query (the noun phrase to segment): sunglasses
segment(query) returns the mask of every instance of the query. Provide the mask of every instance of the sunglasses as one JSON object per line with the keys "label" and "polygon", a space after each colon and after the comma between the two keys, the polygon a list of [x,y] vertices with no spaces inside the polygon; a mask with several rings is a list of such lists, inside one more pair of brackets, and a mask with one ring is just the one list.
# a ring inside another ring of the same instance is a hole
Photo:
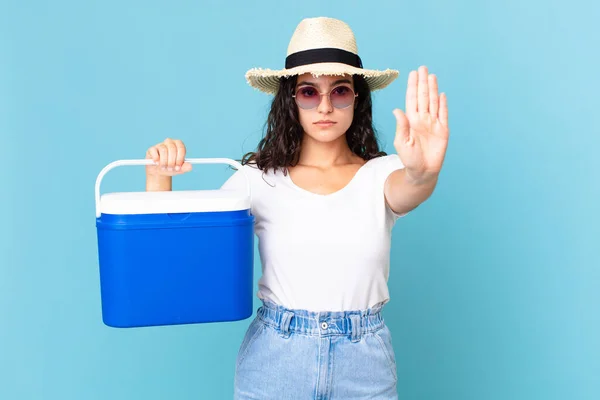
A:
{"label": "sunglasses", "polygon": [[321,101],[321,97],[325,95],[328,96],[332,106],[338,109],[343,109],[348,107],[353,104],[356,97],[359,96],[349,87],[344,85],[335,87],[328,93],[320,93],[313,87],[308,86],[299,88],[293,96],[298,106],[303,109],[313,109],[319,106]]}

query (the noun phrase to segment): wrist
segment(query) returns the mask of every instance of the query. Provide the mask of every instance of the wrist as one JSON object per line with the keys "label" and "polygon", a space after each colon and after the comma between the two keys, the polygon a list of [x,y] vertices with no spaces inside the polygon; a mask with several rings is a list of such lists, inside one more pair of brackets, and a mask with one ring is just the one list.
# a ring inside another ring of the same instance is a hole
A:
{"label": "wrist", "polygon": [[146,183],[146,191],[164,191],[171,190],[172,186],[172,177],[170,176],[147,174]]}
{"label": "wrist", "polygon": [[429,184],[436,181],[439,175],[439,173],[424,171],[415,171],[405,167],[405,172],[407,181],[412,184],[417,185],[422,185]]}

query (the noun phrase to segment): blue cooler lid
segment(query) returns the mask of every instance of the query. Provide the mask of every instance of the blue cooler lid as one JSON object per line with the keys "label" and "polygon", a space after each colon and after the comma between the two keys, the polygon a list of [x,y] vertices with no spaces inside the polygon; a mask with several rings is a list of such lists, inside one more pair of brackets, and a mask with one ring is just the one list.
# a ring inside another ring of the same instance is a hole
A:
{"label": "blue cooler lid", "polygon": [[236,161],[225,158],[199,158],[184,160],[193,164],[206,164],[223,163],[231,165],[244,173],[247,183],[245,191],[225,189],[211,190],[163,191],[127,192],[110,193],[100,196],[100,184],[103,177],[109,170],[115,167],[125,165],[146,165],[153,164],[152,160],[147,159],[141,160],[121,160],[113,162],[106,166],[97,177],[95,190],[96,206],[96,217],[99,218],[101,214],[121,215],[144,214],[165,214],[207,212],[216,212],[249,210],[251,206],[250,182],[241,164]]}

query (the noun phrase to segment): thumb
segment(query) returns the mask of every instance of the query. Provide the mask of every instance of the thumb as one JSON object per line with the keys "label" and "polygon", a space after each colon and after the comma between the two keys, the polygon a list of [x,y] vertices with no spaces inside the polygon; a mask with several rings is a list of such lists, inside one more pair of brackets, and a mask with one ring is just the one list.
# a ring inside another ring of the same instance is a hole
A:
{"label": "thumb", "polygon": [[192,170],[192,164],[188,162],[184,162],[182,165],[181,171],[180,171],[181,173],[188,172]]}
{"label": "thumb", "polygon": [[397,125],[396,126],[396,140],[400,141],[400,142],[404,143],[408,142],[410,136],[409,133],[409,129],[410,127],[408,119],[402,110],[398,109],[393,109],[393,113],[396,118]]}

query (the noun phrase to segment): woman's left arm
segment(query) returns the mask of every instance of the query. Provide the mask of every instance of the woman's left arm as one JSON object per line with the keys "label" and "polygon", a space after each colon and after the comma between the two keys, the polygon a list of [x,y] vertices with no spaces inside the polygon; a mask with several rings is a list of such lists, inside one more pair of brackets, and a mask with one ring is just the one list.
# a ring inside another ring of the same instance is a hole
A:
{"label": "woman's left arm", "polygon": [[397,123],[397,127],[394,146],[405,168],[393,172],[387,179],[385,185],[385,197],[388,204],[393,211],[400,214],[410,211],[426,200],[433,193],[445,157],[449,136],[447,99],[445,93],[438,94],[437,76],[428,73],[427,67],[422,66],[416,71],[410,71],[406,95],[406,114],[400,109],[393,110]]}

